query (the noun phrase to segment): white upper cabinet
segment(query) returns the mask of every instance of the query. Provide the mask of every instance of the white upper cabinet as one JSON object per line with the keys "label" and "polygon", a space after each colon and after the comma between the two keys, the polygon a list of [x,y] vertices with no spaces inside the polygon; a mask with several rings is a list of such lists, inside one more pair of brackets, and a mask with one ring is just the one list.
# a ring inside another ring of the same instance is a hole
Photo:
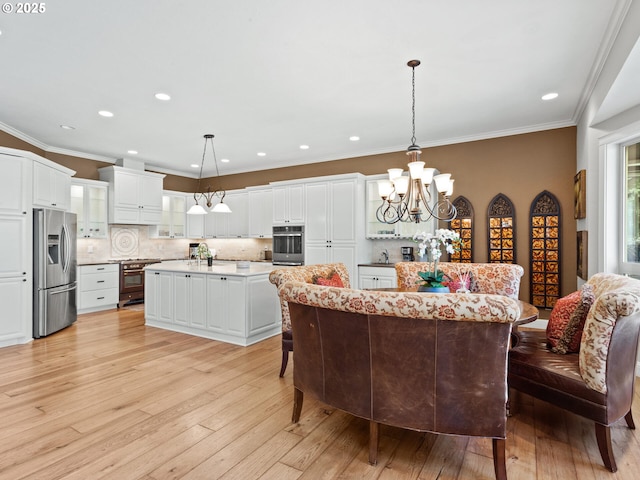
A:
{"label": "white upper cabinet", "polygon": [[150,235],[157,238],[185,238],[187,228],[186,225],[187,218],[186,211],[186,195],[182,193],[165,191],[162,197],[162,218],[159,226],[150,227]]}
{"label": "white upper cabinet", "polygon": [[165,175],[115,166],[99,168],[100,179],[109,182],[109,223],[122,224],[160,225],[162,220],[162,209],[163,179]]}
{"label": "white upper cabinet", "polygon": [[68,210],[70,206],[71,171],[61,166],[58,168],[35,161],[34,160],[33,171],[33,206],[63,210]]}
{"label": "white upper cabinet", "polygon": [[[217,213],[211,212],[204,215],[204,238],[244,238],[248,237],[248,195],[246,191],[235,191],[233,192],[227,192],[224,198],[224,203],[229,206],[231,213]],[[214,206],[220,201],[217,196],[212,203]]]}
{"label": "white upper cabinet", "polygon": [[70,188],[71,198],[70,211],[77,214],[77,238],[107,238],[108,232],[108,223],[107,219],[108,205],[108,183],[100,181],[77,179],[72,179]]}
{"label": "white upper cabinet", "polygon": [[249,190],[248,195],[249,234],[249,237],[256,238],[269,238],[272,236],[273,214],[273,191],[270,187],[253,190]]}
{"label": "white upper cabinet", "polygon": [[360,222],[355,216],[363,214],[356,208],[363,203],[357,198],[360,191],[357,178],[348,178],[322,182],[306,183],[305,188],[306,202],[306,219],[305,239],[307,243],[320,242],[357,242],[357,227]]}
{"label": "white upper cabinet", "polygon": [[273,224],[277,225],[290,224],[305,224],[304,193],[304,184],[279,185],[273,185]]}

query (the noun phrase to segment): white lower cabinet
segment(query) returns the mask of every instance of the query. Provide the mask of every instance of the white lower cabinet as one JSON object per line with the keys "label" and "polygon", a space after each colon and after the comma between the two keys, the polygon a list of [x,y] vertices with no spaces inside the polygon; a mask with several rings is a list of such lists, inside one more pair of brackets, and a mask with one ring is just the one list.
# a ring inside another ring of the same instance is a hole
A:
{"label": "white lower cabinet", "polygon": [[239,345],[246,346],[281,333],[281,313],[276,289],[269,282],[268,273],[248,276],[207,273],[197,273],[150,270],[148,266],[145,275],[145,322],[149,325]]}
{"label": "white lower cabinet", "polygon": [[174,321],[174,274],[167,272],[153,272],[145,271],[145,301],[144,305],[145,311],[145,319],[149,325],[157,322],[171,325]]}
{"label": "white lower cabinet", "polygon": [[207,327],[214,331],[224,334],[236,335],[240,337],[244,337],[246,333],[245,322],[236,320],[246,318],[245,279],[241,277],[236,277],[221,275],[208,275],[207,282],[207,297],[210,303],[210,307],[207,313]]}
{"label": "white lower cabinet", "polygon": [[78,314],[116,308],[119,300],[119,264],[98,264],[94,265],[84,265],[78,266],[77,273],[78,284],[77,307]]}
{"label": "white lower cabinet", "polygon": [[32,336],[31,318],[24,318],[24,312],[30,311],[31,301],[31,283],[25,278],[20,278],[16,277],[4,278],[0,278],[0,305],[2,305],[2,321],[0,321],[0,347],[23,343]]}
{"label": "white lower cabinet", "polygon": [[394,267],[382,267],[360,266],[358,269],[358,280],[359,282],[358,287],[362,289],[397,288],[397,276]]}
{"label": "white lower cabinet", "polygon": [[174,281],[174,320],[176,324],[199,327],[204,327],[207,301],[206,290],[206,279],[204,274],[175,274]]}

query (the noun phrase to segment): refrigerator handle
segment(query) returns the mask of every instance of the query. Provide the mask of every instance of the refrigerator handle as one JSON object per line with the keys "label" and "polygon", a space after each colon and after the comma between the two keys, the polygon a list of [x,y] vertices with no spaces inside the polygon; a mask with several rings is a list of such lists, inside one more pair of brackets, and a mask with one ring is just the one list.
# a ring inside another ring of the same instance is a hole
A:
{"label": "refrigerator handle", "polygon": [[68,288],[61,290],[52,291],[50,294],[53,295],[64,293],[71,291],[76,290],[77,286],[77,285],[74,284],[74,285]]}
{"label": "refrigerator handle", "polygon": [[70,248],[70,239],[68,229],[65,223],[62,227],[63,242],[61,242],[63,245],[63,271],[68,272],[70,264],[70,254],[69,256]]}

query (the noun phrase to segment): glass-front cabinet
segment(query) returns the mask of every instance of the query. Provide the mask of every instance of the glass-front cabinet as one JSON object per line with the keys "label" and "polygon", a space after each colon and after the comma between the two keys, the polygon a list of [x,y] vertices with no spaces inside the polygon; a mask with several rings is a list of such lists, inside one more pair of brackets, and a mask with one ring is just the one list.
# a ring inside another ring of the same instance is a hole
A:
{"label": "glass-front cabinet", "polygon": [[[375,213],[382,204],[382,200],[378,193],[378,187],[377,180],[387,179],[388,175],[367,176],[366,189],[366,238],[370,239],[411,238],[418,232],[434,233],[438,223],[432,218],[425,222],[416,223],[412,222],[398,222],[394,224],[388,224],[378,221]],[[432,184],[432,190],[435,190]]]}
{"label": "glass-front cabinet", "polygon": [[162,213],[161,222],[158,227],[158,232],[157,237],[162,238],[185,238],[186,230],[186,196],[183,194],[176,194],[164,192],[162,198]]}
{"label": "glass-front cabinet", "polygon": [[77,214],[77,238],[107,238],[108,232],[107,214],[108,210],[108,182],[80,179],[72,179],[71,185],[70,206],[70,211]]}

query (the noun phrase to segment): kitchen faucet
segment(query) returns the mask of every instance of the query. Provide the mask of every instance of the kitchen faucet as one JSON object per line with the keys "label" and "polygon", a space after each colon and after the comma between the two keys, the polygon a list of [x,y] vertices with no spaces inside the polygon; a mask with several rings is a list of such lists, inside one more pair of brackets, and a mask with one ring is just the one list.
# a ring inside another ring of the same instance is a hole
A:
{"label": "kitchen faucet", "polygon": [[385,264],[388,264],[389,262],[389,254],[387,249],[384,249],[381,253],[381,255],[383,258]]}

